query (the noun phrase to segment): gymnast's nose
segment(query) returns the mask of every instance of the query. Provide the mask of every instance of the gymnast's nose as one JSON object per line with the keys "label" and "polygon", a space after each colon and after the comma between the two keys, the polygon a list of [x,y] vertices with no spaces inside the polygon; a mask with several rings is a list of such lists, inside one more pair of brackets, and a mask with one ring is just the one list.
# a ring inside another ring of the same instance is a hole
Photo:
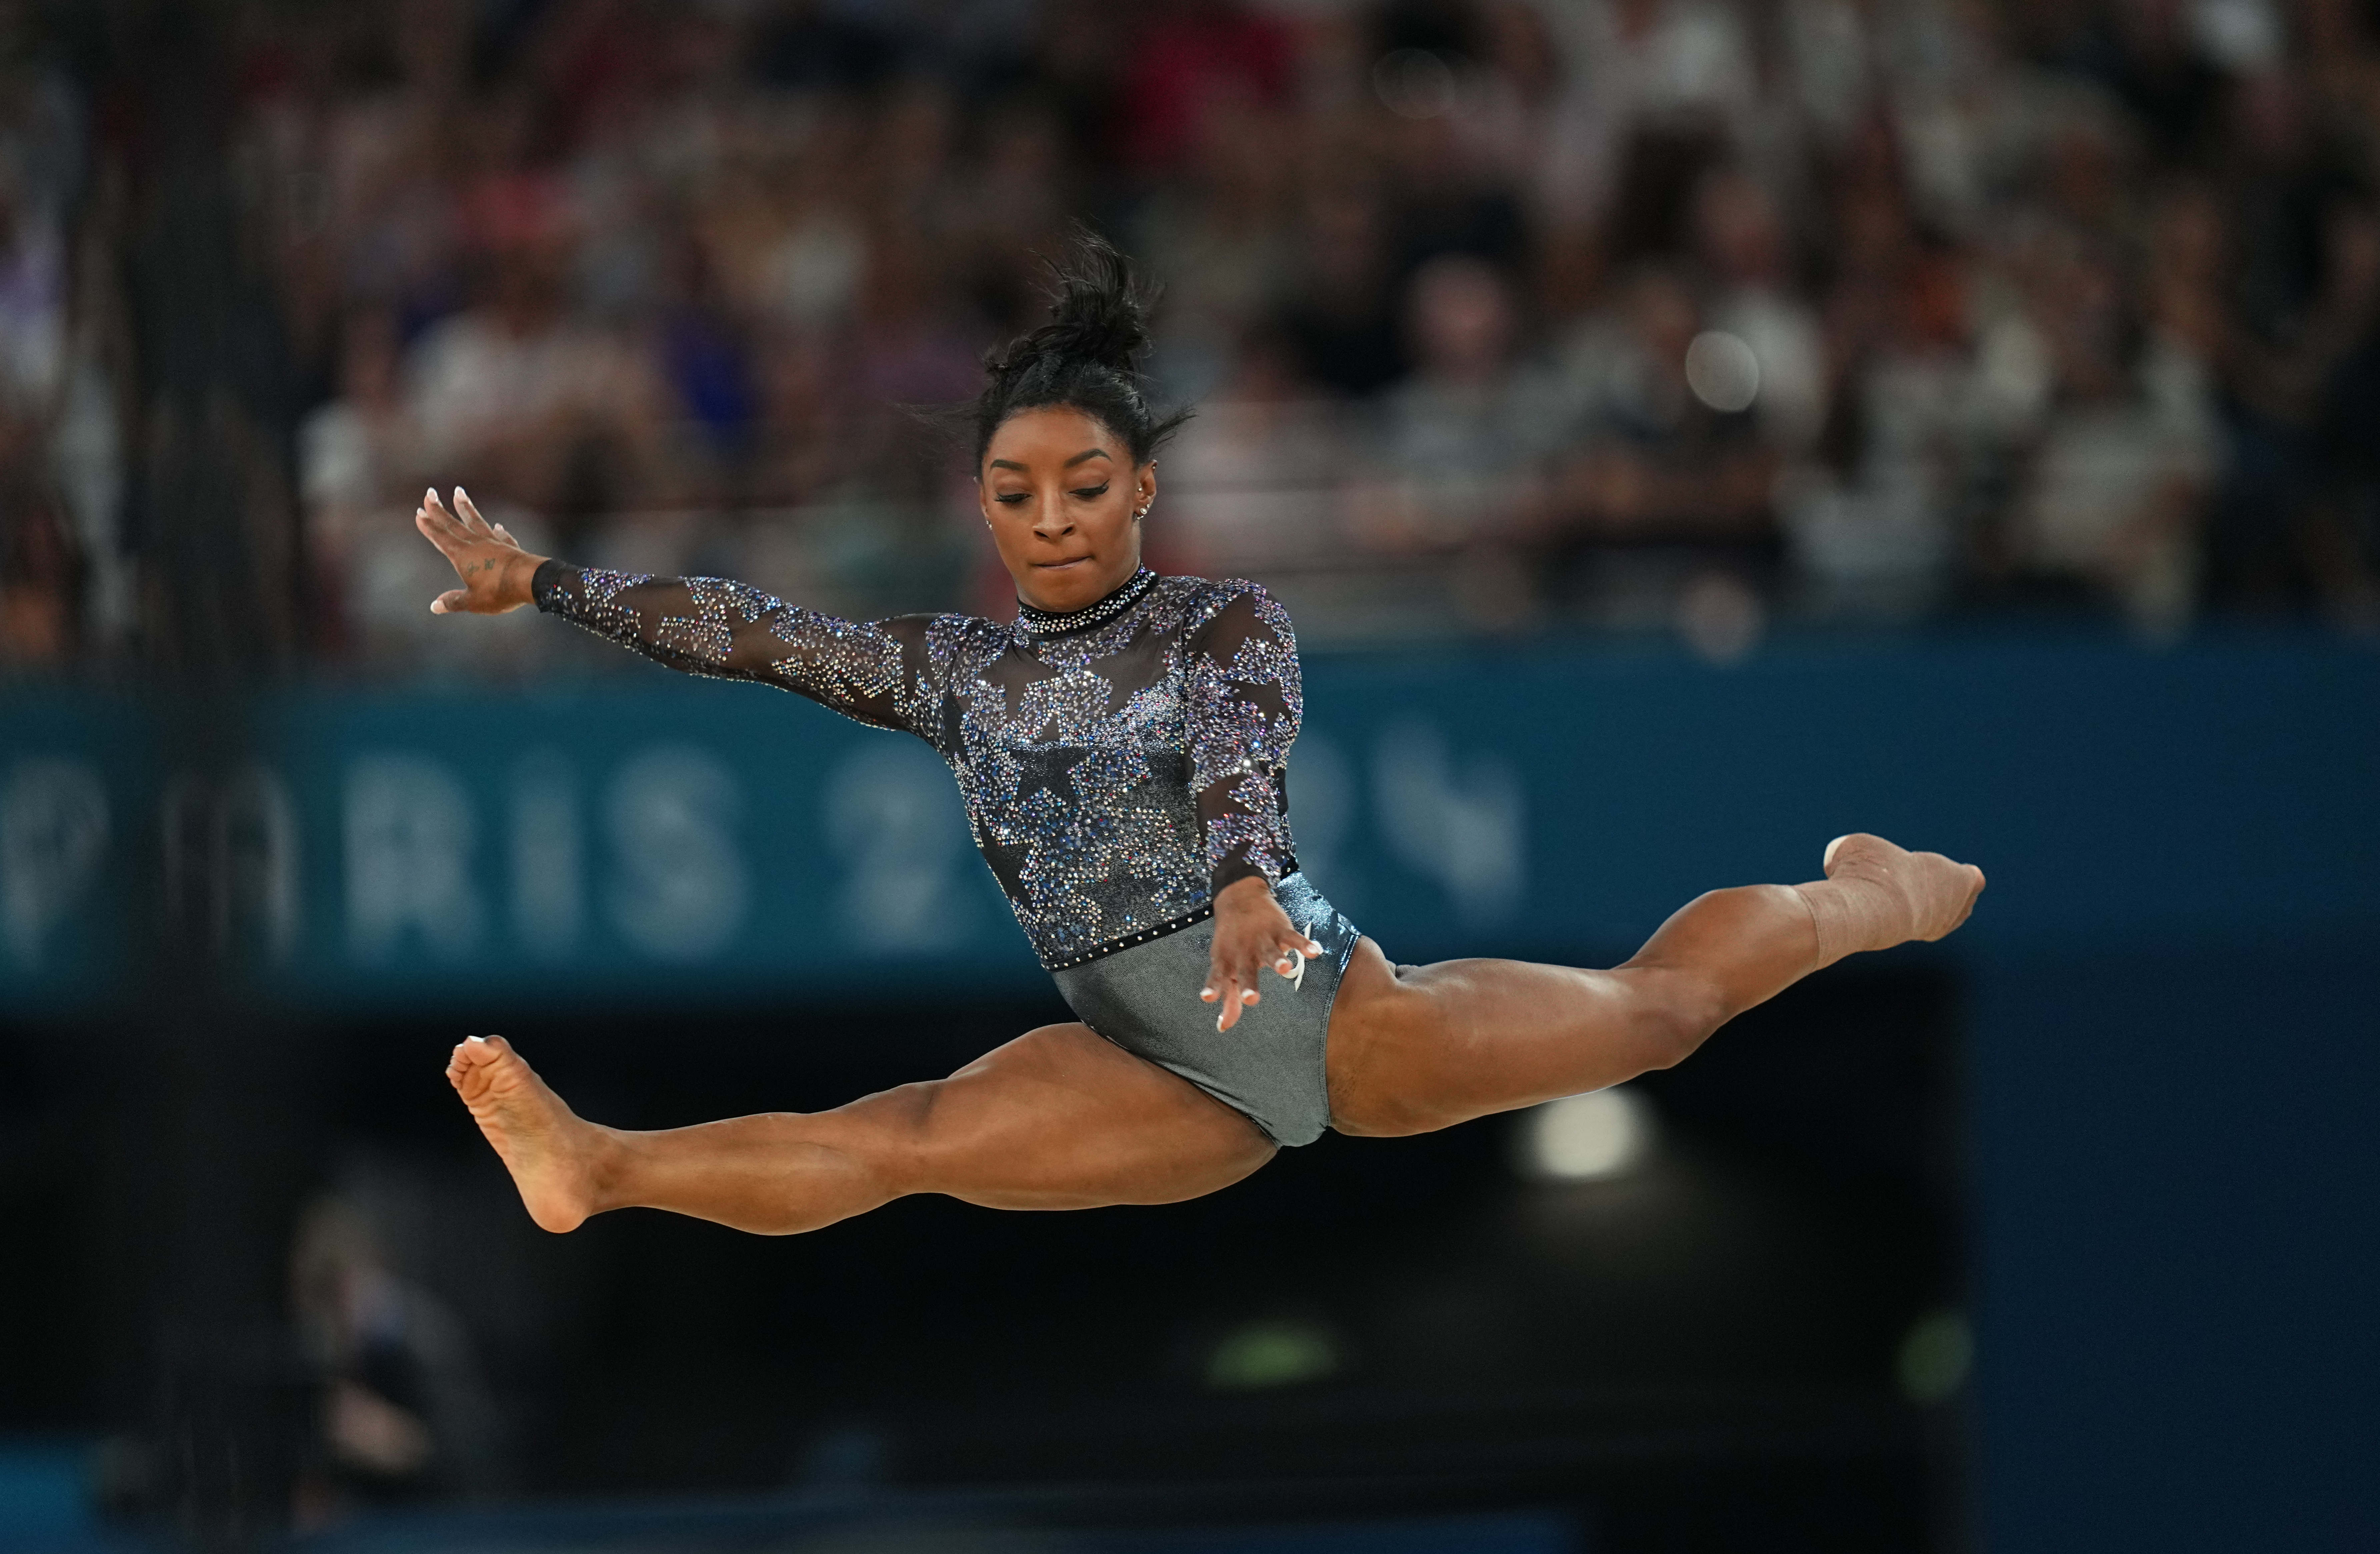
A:
{"label": "gymnast's nose", "polygon": [[1041,504],[1038,509],[1033,529],[1037,536],[1045,540],[1054,541],[1073,532],[1075,523],[1067,514],[1062,497]]}

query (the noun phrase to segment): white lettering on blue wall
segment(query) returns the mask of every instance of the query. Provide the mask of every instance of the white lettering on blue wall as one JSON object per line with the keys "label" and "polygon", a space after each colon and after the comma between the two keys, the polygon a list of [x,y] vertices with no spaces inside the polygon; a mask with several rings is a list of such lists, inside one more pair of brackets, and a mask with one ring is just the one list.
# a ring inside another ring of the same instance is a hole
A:
{"label": "white lettering on blue wall", "polygon": [[1463,920],[1475,925],[1497,922],[1520,905],[1525,886],[1525,810],[1522,784],[1509,763],[1491,756],[1475,756],[1455,770],[1442,732],[1435,725],[1411,720],[1383,730],[1374,747],[1373,777],[1378,822],[1389,851],[1408,868],[1443,888]]}
{"label": "white lettering on blue wall", "polygon": [[0,939],[13,963],[30,971],[43,965],[51,935],[88,895],[103,866],[109,836],[109,809],[103,783],[96,769],[85,762],[63,758],[30,758],[12,762],[0,790]]}
{"label": "white lettering on blue wall", "polygon": [[346,769],[344,797],[346,923],[349,955],[362,964],[385,964],[407,938],[416,938],[438,959],[459,959],[468,954],[480,936],[483,910],[470,880],[477,819],[463,783],[445,763],[418,755],[381,753],[357,757]]}
{"label": "white lettering on blue wall", "polygon": [[577,948],[583,922],[585,891],[579,785],[572,765],[559,751],[541,748],[526,753],[512,770],[510,790],[511,923],[518,943],[541,959],[564,959]]}
{"label": "white lettering on blue wall", "polygon": [[830,772],[822,807],[826,838],[843,868],[835,902],[840,932],[849,941],[884,951],[926,951],[948,947],[969,937],[980,894],[966,888],[975,858],[965,821],[948,768],[921,744],[886,741],[857,747]]}
{"label": "white lettering on blue wall", "polygon": [[611,922],[630,945],[659,960],[683,963],[708,959],[727,946],[744,928],[749,904],[750,880],[735,830],[741,818],[742,796],[734,774],[716,759],[697,749],[674,747],[648,750],[624,767],[610,784],[605,808],[608,837],[619,868],[607,895]]}

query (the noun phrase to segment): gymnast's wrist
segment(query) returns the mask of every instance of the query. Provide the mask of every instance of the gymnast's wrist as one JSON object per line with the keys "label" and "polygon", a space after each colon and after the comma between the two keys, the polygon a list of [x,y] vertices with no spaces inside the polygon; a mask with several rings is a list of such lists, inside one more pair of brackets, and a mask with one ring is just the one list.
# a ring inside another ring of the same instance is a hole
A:
{"label": "gymnast's wrist", "polygon": [[1234,879],[1213,892],[1214,907],[1218,915],[1246,910],[1261,903],[1269,903],[1272,900],[1269,883],[1261,873],[1252,872]]}

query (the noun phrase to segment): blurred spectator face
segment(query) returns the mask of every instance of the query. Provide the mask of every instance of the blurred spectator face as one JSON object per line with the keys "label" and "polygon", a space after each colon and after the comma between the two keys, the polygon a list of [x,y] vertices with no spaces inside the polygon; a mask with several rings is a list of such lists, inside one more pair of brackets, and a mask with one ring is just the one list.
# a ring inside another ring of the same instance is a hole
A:
{"label": "blurred spectator face", "polygon": [[0,664],[62,665],[74,647],[74,617],[79,580],[78,558],[61,514],[35,477],[5,467],[13,451],[20,466],[31,442],[23,426],[0,424]]}
{"label": "blurred spectator face", "polygon": [[2205,187],[2192,183],[2170,189],[2159,202],[2154,216],[2152,251],[2155,262],[2170,273],[2197,279],[2210,279],[2219,274],[2225,257],[2226,237],[2221,209]]}
{"label": "blurred spectator face", "polygon": [[2338,323],[2348,328],[2368,323],[2380,299],[2380,212],[2361,201],[2342,201],[2334,207],[2327,225],[2326,290]]}
{"label": "blurred spectator face", "polygon": [[2060,233],[2046,233],[2036,240],[2023,265],[2030,307],[2052,349],[2061,392],[2069,398],[2091,401],[2117,395],[2124,387],[2121,356],[2121,285],[2112,265],[2095,249]]}
{"label": "blurred spectator face", "polygon": [[1776,287],[1785,280],[1784,234],[1774,203],[1758,182],[1739,172],[1722,172],[1706,178],[1697,196],[1695,216],[1705,262],[1723,284],[1737,287]]}
{"label": "blurred spectator face", "polygon": [[2174,68],[2185,67],[2192,49],[2186,11],[2181,0],[2123,0],[2115,9],[2115,18],[2125,51],[2141,64],[2155,68]]}
{"label": "blurred spectator face", "polygon": [[340,377],[342,396],[359,407],[373,409],[395,407],[401,393],[401,346],[394,319],[382,309],[359,310],[347,319],[341,341]]}
{"label": "blurred spectator face", "polygon": [[2242,78],[2238,84],[2234,104],[2234,136],[2237,145],[2254,162],[2264,164],[2287,163],[2299,153],[2303,137],[2303,115],[2300,85],[2289,71],[2277,68]]}
{"label": "blurred spectator face", "polygon": [[469,14],[461,0],[405,0],[395,10],[395,42],[400,71],[410,87],[442,96],[462,85],[468,65],[470,38]]}
{"label": "blurred spectator face", "polygon": [[1536,6],[1514,0],[1500,0],[1485,7],[1485,39],[1489,62],[1499,76],[1529,105],[1550,103],[1562,88],[1562,69],[1547,18]]}
{"label": "blurred spectator face", "polygon": [[874,148],[875,175],[893,195],[918,193],[935,187],[943,171],[952,140],[953,106],[947,91],[935,84],[918,83],[902,91],[884,114]]}
{"label": "blurred spectator face", "polygon": [[1414,278],[1408,307],[1409,325],[1420,370],[1430,376],[1460,382],[1484,382],[1501,373],[1512,351],[1515,320],[1509,286],[1499,269],[1469,256],[1446,256],[1426,265]]}
{"label": "blurred spectator face", "polygon": [[506,324],[519,334],[537,333],[553,321],[565,300],[566,254],[559,245],[540,242],[505,248],[492,256],[492,300]]}
{"label": "blurred spectator face", "polygon": [[1386,254],[1381,215],[1377,201],[1366,192],[1350,188],[1321,190],[1307,205],[1305,248],[1310,268],[1313,302],[1326,310],[1361,311],[1368,309],[1384,277]]}
{"label": "blurred spectator face", "polygon": [[2065,217],[2082,225],[2096,226],[2106,222],[2117,207],[2122,176],[2122,158],[2117,127],[2078,115],[2065,126],[2050,148],[2046,177],[2051,200]]}
{"label": "blurred spectator face", "polygon": [[1685,355],[1698,327],[1698,314],[1694,297],[1682,279],[1669,270],[1656,268],[1639,273],[1628,288],[1625,308],[1628,327],[1648,362],[1667,375],[1682,374]]}

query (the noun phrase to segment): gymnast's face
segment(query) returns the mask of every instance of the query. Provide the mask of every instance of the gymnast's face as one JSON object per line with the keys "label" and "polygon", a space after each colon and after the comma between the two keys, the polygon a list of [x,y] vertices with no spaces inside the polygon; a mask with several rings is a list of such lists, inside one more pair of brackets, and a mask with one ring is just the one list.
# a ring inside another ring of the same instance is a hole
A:
{"label": "gymnast's face", "polygon": [[1019,411],[999,425],[990,439],[978,480],[980,508],[1021,600],[1039,609],[1064,613],[1093,603],[1128,580],[1141,564],[1141,525],[1135,515],[1147,508],[1157,492],[1153,461],[1135,466],[1127,444],[1096,419],[1070,407],[1046,407]]}

